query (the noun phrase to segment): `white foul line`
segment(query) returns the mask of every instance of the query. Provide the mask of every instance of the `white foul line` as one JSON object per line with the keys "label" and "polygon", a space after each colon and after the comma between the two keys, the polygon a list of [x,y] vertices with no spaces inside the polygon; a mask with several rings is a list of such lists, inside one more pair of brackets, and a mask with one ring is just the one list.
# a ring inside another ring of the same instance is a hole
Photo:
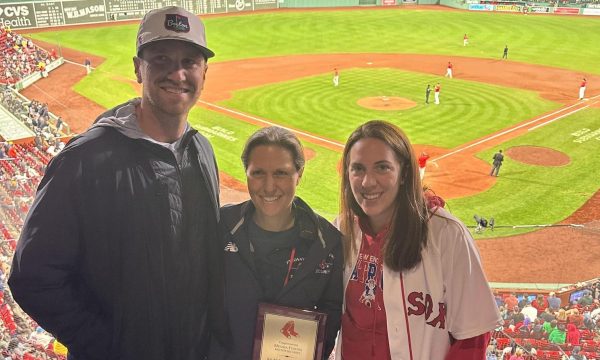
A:
{"label": "white foul line", "polygon": [[[433,161],[437,161],[463,151],[470,148],[486,142],[495,138],[517,130],[524,127],[553,115],[557,114],[574,107],[580,105],[580,103],[575,103],[575,104],[565,107],[543,116],[522,124],[518,126],[493,135],[474,143],[458,149],[431,160]],[[554,119],[548,121],[533,128],[528,130],[530,131],[536,128],[544,125],[561,118],[577,112],[590,106],[586,104],[586,106],[576,109],[566,114],[560,116]],[[589,99],[594,99],[600,96],[599,94]]]}
{"label": "white foul line", "polygon": [[586,106],[579,108],[567,113],[555,118],[542,123],[535,126],[527,130],[530,131],[531,131],[551,123],[562,118],[566,116],[568,116],[579,111],[589,107],[589,105],[586,105]]}
{"label": "white foul line", "polygon": [[277,126],[285,129],[300,135],[306,137],[310,138],[333,145],[344,149],[344,145],[340,143],[323,138],[307,133],[294,129],[288,128],[272,122],[268,121],[264,119],[253,116],[240,112],[223,107],[201,100],[196,101],[205,105],[219,109],[223,111],[238,115],[238,116],[247,118],[265,124],[272,126]]}

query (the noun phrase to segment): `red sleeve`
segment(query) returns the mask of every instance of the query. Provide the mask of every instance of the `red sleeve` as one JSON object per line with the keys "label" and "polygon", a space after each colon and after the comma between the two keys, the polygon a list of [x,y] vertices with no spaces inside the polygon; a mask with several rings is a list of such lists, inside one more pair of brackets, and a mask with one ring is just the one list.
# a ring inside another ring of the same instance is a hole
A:
{"label": "red sleeve", "polygon": [[462,340],[453,340],[450,348],[444,360],[478,360],[485,359],[486,351],[492,333],[488,332],[478,336]]}

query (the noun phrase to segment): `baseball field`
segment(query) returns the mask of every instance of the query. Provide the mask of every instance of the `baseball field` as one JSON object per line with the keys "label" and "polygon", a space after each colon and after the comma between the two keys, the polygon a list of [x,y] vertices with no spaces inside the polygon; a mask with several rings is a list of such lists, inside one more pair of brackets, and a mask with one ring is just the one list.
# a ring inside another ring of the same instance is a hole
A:
{"label": "baseball field", "polygon": [[[239,158],[245,139],[260,126],[275,124],[297,130],[306,147],[307,167],[297,193],[328,219],[334,219],[338,210],[338,166],[345,138],[360,124],[373,118],[393,121],[406,131],[417,151],[426,151],[431,155],[424,182],[448,201],[448,208],[468,225],[474,225],[473,214],[494,219],[497,227],[475,234],[489,279],[498,282],[533,282],[570,283],[600,275],[600,174],[600,41],[600,18],[578,16],[551,16],[470,12],[420,6],[407,9],[348,9],[263,12],[233,16],[205,16],[209,45],[218,55],[210,61],[204,93],[190,117],[190,123],[210,138],[216,153],[222,177],[224,202],[245,198],[245,176]],[[45,46],[58,48],[69,62],[24,92],[26,96],[47,101],[54,113],[64,116],[74,129],[82,132],[101,111],[140,94],[132,67],[137,23],[35,32],[31,36]],[[442,88],[440,105],[425,104],[425,88],[440,82]],[[500,148],[507,154],[498,178],[490,176],[491,157]],[[585,101],[578,101],[578,89],[583,76],[589,80]],[[87,77],[81,65],[84,58],[91,58],[95,70]],[[443,77],[449,60],[454,64],[454,79]],[[340,70],[340,86],[334,87],[332,81],[334,67]],[[505,45],[509,47],[508,60],[500,59]],[[471,44],[463,46],[462,38],[467,33]],[[541,230],[542,225],[562,225]],[[569,262],[560,257],[569,254]],[[576,257],[577,270],[571,262]],[[573,223],[581,226],[561,226]]]}

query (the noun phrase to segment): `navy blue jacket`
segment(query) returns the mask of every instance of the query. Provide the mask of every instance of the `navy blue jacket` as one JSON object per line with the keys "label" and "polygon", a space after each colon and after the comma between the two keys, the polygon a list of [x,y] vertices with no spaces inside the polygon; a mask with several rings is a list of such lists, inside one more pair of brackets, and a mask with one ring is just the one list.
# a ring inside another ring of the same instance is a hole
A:
{"label": "navy blue jacket", "polygon": [[[13,263],[9,284],[15,299],[30,316],[67,346],[71,356],[77,360],[148,359],[198,360],[205,358],[209,340],[208,324],[223,321],[210,318],[222,304],[222,249],[217,241],[218,197],[218,175],[212,148],[206,139],[194,130],[188,132],[183,139],[186,150],[179,166],[172,152],[161,146],[142,139],[129,139],[114,128],[98,126],[75,138],[49,164],[23,228]],[[200,221],[206,226],[201,237],[174,235],[172,219],[184,211],[180,204],[186,185],[203,200],[190,223]],[[183,184],[182,169],[190,165],[198,177],[188,176],[190,184]]]}
{"label": "navy blue jacket", "polygon": [[[296,213],[296,222],[300,227],[300,239],[309,243],[309,248],[304,261],[297,270],[294,276],[275,298],[275,304],[324,312],[328,315],[326,328],[325,359],[334,348],[337,333],[340,327],[343,294],[342,281],[343,260],[341,235],[337,229],[325,219],[314,213],[304,201],[296,197],[293,203]],[[251,201],[235,205],[222,207],[221,214],[220,229],[224,254],[225,276],[225,309],[230,332],[229,343],[224,346],[212,341],[209,360],[250,360],[252,354],[258,303],[263,301],[263,292],[254,263],[246,228],[246,224],[251,221],[254,207]]]}

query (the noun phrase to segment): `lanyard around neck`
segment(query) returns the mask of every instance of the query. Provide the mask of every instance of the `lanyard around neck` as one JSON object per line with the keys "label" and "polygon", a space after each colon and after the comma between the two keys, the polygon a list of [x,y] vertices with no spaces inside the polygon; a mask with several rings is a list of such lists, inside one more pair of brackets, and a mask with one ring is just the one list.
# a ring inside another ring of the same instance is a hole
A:
{"label": "lanyard around neck", "polygon": [[289,280],[296,252],[296,248],[294,247],[293,247],[290,254],[290,258],[289,262],[288,269],[286,276],[284,280],[284,286],[286,286]]}

